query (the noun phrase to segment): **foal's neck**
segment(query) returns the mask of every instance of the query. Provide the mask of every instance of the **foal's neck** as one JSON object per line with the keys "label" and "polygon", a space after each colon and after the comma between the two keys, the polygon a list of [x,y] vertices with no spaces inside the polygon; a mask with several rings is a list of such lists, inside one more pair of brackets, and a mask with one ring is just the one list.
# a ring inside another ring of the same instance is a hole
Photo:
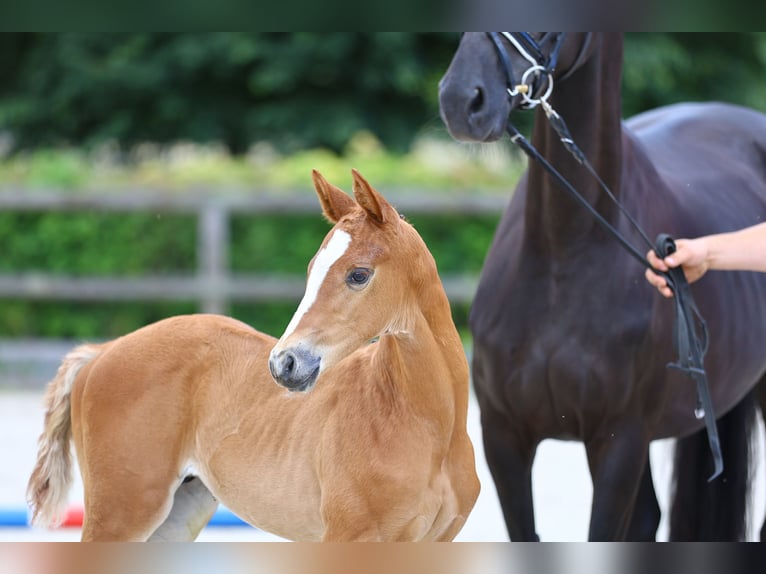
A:
{"label": "foal's neck", "polygon": [[[467,408],[468,386],[468,365],[459,335],[453,321],[449,303],[435,270],[432,277],[425,281],[411,314],[412,320],[408,331],[384,335],[381,339],[382,344],[378,358],[380,368],[387,371],[386,381],[392,386],[391,391],[441,416],[451,417],[455,413],[463,413]],[[445,406],[444,401],[450,404]]]}
{"label": "foal's neck", "polygon": [[[594,50],[587,62],[564,81],[554,86],[551,105],[567,123],[574,140],[612,192],[618,197],[620,190],[622,161],[621,128],[621,98],[622,38],[614,34],[598,34],[593,37]],[[538,248],[550,252],[565,251],[576,245],[578,240],[594,232],[595,220],[584,208],[574,202],[563,188],[549,176],[537,162],[530,160],[526,214],[530,236],[538,243]],[[615,210],[595,179],[563,146],[558,135],[551,127],[542,109],[537,109],[532,140],[533,144],[540,152],[602,215],[611,220],[614,216]]]}

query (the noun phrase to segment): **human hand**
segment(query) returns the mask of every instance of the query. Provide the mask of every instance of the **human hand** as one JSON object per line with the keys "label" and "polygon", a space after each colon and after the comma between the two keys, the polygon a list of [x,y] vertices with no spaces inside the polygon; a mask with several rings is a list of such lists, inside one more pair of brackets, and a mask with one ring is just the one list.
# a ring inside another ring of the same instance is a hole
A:
{"label": "human hand", "polygon": [[[661,271],[667,271],[671,268],[682,266],[687,281],[691,283],[703,276],[708,269],[708,250],[703,238],[696,239],[680,239],[675,241],[676,251],[665,258],[661,260],[652,249],[647,254],[647,259],[654,269]],[[648,282],[657,288],[664,297],[672,297],[673,293],[664,277],[655,273],[651,269],[647,269],[645,275]]]}

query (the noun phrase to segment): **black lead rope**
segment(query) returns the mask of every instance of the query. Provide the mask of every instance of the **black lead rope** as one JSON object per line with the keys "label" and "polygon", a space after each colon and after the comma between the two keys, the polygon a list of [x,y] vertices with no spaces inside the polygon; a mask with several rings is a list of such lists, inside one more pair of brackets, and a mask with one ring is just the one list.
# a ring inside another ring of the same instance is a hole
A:
{"label": "black lead rope", "polygon": [[[694,302],[689,285],[681,267],[673,268],[666,272],[655,270],[644,256],[581,195],[531,144],[509,121],[506,127],[512,140],[532,159],[538,162],[573,198],[590,212],[601,226],[605,229],[627,250],[629,254],[646,268],[664,277],[674,293],[675,327],[675,349],[679,357],[677,363],[670,363],[667,367],[676,368],[691,378],[696,382],[697,398],[696,417],[705,419],[709,445],[714,463],[714,471],[707,481],[716,479],[723,472],[723,461],[715,416],[704,367],[704,355],[707,349],[708,337],[706,324]],[[639,225],[625,210],[598,175],[574,142],[564,120],[544,102],[546,114],[565,147],[572,153],[579,163],[585,166],[644,239],[662,260],[676,250],[675,242],[668,234],[660,234],[653,246]]]}
{"label": "black lead rope", "polygon": [[[712,481],[723,472],[723,461],[715,416],[704,366],[704,358],[708,345],[708,335],[707,326],[693,299],[689,284],[681,267],[675,267],[665,273],[666,280],[674,292],[675,326],[675,348],[679,358],[676,363],[668,363],[668,367],[678,369],[695,381],[697,392],[697,407],[694,414],[698,419],[704,417],[710,450],[714,460],[714,471],[707,481]],[[659,234],[655,248],[657,255],[663,258],[676,251],[675,241],[667,234]]]}

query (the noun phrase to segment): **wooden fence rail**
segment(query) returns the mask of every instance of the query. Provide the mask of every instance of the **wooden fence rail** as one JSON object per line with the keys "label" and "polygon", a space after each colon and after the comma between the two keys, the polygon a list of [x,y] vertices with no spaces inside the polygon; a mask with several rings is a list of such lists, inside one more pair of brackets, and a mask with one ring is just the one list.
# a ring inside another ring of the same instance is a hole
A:
{"label": "wooden fence rail", "polygon": [[[181,192],[144,188],[104,193],[18,188],[6,186],[0,189],[0,210],[29,211],[98,211],[102,212],[145,211],[160,213],[187,213],[195,215],[197,220],[197,272],[186,276],[98,277],[69,277],[44,273],[0,273],[0,297],[38,299],[115,301],[122,300],[197,300],[201,312],[225,313],[230,301],[299,300],[305,285],[305,276],[270,274],[234,274],[229,269],[230,220],[234,213],[267,214],[320,213],[313,190],[285,192],[268,189],[219,191],[212,188]],[[386,196],[403,214],[460,215],[497,214],[504,209],[508,198],[496,195],[454,192],[439,194],[412,189],[401,189]],[[478,279],[473,276],[443,276],[443,280],[448,296],[453,303],[471,301]]]}

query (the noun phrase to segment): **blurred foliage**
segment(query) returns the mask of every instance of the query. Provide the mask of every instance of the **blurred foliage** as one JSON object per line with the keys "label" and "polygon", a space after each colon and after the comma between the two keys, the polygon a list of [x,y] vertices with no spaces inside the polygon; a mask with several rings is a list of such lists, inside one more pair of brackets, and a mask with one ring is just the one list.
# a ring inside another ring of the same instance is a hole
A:
{"label": "blurred foliage", "polygon": [[28,271],[42,271],[67,275],[133,276],[150,273],[174,273],[195,268],[195,248],[196,218],[192,216],[173,216],[142,213],[98,213],[16,212],[0,212],[0,243],[3,247],[3,256],[0,260],[0,272]]}
{"label": "blurred foliage", "polygon": [[112,139],[127,147],[144,141],[169,142],[175,141],[224,142],[235,153],[245,152],[253,142],[268,141],[287,151],[320,146],[340,151],[352,135],[363,129],[371,130],[390,149],[405,150],[415,133],[429,118],[438,123],[435,88],[456,44],[457,34],[373,33],[59,33],[51,34],[5,34],[0,37],[0,126],[11,131],[19,149],[67,143],[88,146]]}
{"label": "blurred foliage", "polygon": [[[458,44],[456,33],[254,33],[32,34],[0,34],[0,184],[102,190],[140,184],[186,189],[193,186],[307,188],[311,168],[320,169],[329,179],[348,189],[349,167],[356,167],[377,186],[411,186],[436,192],[487,187],[510,189],[525,164],[502,146],[462,146],[449,142],[438,115],[437,86]],[[192,274],[195,266],[196,221],[191,217],[146,214],[38,213],[0,212],[0,272],[41,271],[73,275]],[[766,33],[626,33],[622,112],[626,117],[663,104],[686,100],[724,100],[766,110]],[[195,303],[68,303],[4,300],[0,302],[0,336],[99,338],[117,336],[162,317],[195,310]],[[303,272],[329,226],[318,216],[259,218],[241,215],[232,220],[231,265],[234,272]],[[498,218],[416,217],[410,218],[428,243],[443,273],[477,273],[481,266]],[[292,302],[266,305],[233,304],[230,313],[269,333],[281,333],[296,305]],[[452,308],[458,325],[465,328],[467,307]]]}
{"label": "blurred foliage", "polygon": [[508,153],[507,142],[496,146],[466,145],[438,138],[422,137],[415,140],[409,153],[401,154],[386,150],[373,134],[364,130],[351,137],[341,156],[323,148],[304,150],[284,156],[267,142],[253,146],[245,156],[232,155],[219,144],[176,143],[167,145],[141,144],[133,150],[128,161],[110,143],[88,150],[70,148],[30,150],[0,158],[0,184],[11,184],[29,187],[50,187],[72,189],[90,188],[106,192],[131,186],[153,186],[182,191],[191,187],[240,188],[267,188],[274,190],[311,187],[311,169],[316,169],[338,185],[350,190],[352,166],[357,169],[378,186],[410,186],[446,192],[458,189],[507,189],[520,175],[526,163],[516,149]]}
{"label": "blurred foliage", "polygon": [[740,104],[766,111],[766,83],[763,78],[766,67],[766,33],[760,32],[732,33],[626,33],[623,78],[623,109],[626,117],[661,105],[683,101],[706,101],[717,100]]}
{"label": "blurred foliage", "polygon": [[[192,275],[195,271],[196,220],[193,216],[134,214],[0,212],[0,241],[4,255],[0,260],[0,272],[41,272],[72,276],[134,276],[146,274]],[[165,316],[197,310],[194,302],[166,303],[83,303],[0,300],[0,337],[53,337],[88,339],[118,336]],[[235,215],[232,220],[230,250],[231,269],[235,273],[277,273],[304,274],[308,263],[331,226],[316,211],[317,215],[275,216]],[[417,216],[410,219],[429,246],[442,273],[478,273],[498,220],[498,216],[450,217]],[[283,330],[298,304],[294,303],[236,304],[229,310],[235,316],[264,331],[276,334]],[[466,326],[467,309],[456,308],[456,319],[462,328]]]}
{"label": "blurred foliage", "polygon": [[0,337],[44,337],[73,339],[81,341],[95,341],[112,338],[126,334],[139,327],[169,316],[197,312],[197,305],[191,302],[68,302],[0,299]]}
{"label": "blurred foliage", "polygon": [[[355,133],[368,130],[389,150],[406,151],[419,132],[445,134],[438,116],[437,86],[459,41],[456,33],[295,33],[25,33],[0,35],[0,130],[12,134],[14,150],[64,145],[92,147],[104,142],[118,142],[122,150],[146,142],[167,143],[181,140],[221,143],[234,153],[243,153],[258,142],[268,141],[284,152],[323,147],[340,154]],[[624,86],[624,112],[626,116],[673,101],[720,99],[765,109],[763,73],[766,66],[766,35],[762,33],[630,33],[626,35]]]}

